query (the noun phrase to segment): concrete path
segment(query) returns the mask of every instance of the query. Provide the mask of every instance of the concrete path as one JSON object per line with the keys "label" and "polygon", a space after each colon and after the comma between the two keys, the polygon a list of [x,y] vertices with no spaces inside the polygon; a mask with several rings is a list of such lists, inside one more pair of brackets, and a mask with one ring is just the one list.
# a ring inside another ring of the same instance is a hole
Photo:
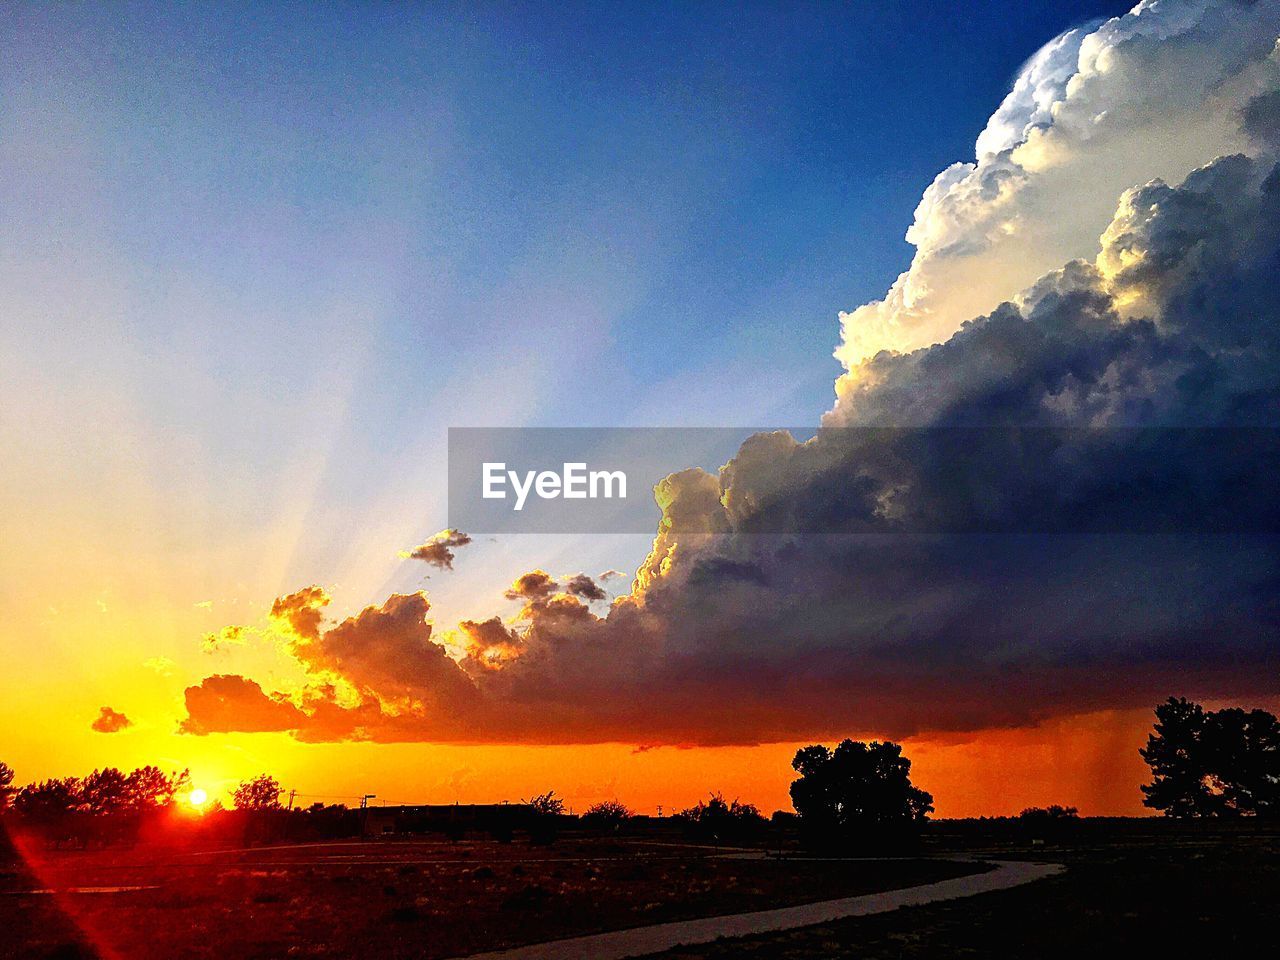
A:
{"label": "concrete path", "polygon": [[1017,861],[985,861],[996,867],[990,871],[902,889],[767,910],[673,922],[566,939],[474,955],[466,960],[617,960],[665,951],[677,946],[710,942],[725,937],[739,937],[825,923],[840,919],[887,912],[901,908],[1007,889],[1060,873],[1063,865]]}

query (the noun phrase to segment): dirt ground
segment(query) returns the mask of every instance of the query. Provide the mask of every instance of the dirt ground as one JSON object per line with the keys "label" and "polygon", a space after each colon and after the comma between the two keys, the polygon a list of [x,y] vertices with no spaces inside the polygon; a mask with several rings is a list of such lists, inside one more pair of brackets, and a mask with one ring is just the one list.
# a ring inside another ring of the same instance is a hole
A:
{"label": "dirt ground", "polygon": [[57,852],[27,849],[27,862],[0,868],[0,928],[11,932],[0,940],[0,956],[19,958],[118,957],[122,958],[441,957],[638,925],[807,902],[920,884],[974,872],[979,866],[942,860],[818,861],[722,858],[705,848],[662,842],[563,838],[553,846],[424,840],[349,841],[209,852],[160,850]]}

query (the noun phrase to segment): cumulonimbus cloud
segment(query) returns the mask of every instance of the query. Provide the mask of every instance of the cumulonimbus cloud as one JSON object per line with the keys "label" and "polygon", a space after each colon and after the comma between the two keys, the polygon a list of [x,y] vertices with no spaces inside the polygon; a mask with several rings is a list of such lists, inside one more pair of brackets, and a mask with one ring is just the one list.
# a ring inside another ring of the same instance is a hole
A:
{"label": "cumulonimbus cloud", "polygon": [[910,268],[897,279],[884,298],[841,314],[843,340],[835,354],[850,371],[836,386],[860,380],[859,366],[882,350],[905,352],[947,340],[967,319],[984,314],[1069,259],[1090,256],[1122,190],[1158,177],[1173,183],[1219,156],[1248,151],[1252,141],[1240,122],[1240,108],[1255,95],[1274,86],[1276,36],[1280,29],[1280,9],[1274,4],[1208,0],[1146,0],[1124,16],[1066,32],[1041,48],[1024,66],[1011,91],[977,139],[974,160],[952,164],[925,191],[906,237],[917,249]]}
{"label": "cumulonimbus cloud", "polygon": [[[594,591],[536,570],[517,579],[506,595],[525,604],[515,620],[471,620],[437,637],[425,594],[398,595],[326,629],[318,612],[329,599],[319,587],[276,601],[291,651],[315,681],[299,692],[267,694],[246,677],[211,677],[187,691],[186,731],[287,729],[299,738],[516,742],[749,743],[875,730],[896,735],[1030,723],[1058,713],[1147,703],[1173,689],[1205,696],[1280,692],[1280,543],[1274,534],[1202,529],[1158,534],[1043,532],[1052,517],[1102,518],[1126,501],[1113,493],[1154,486],[1106,431],[1131,427],[1280,425],[1280,303],[1273,280],[1280,257],[1280,112],[1272,108],[1280,83],[1274,4],[1143,4],[1128,16],[1059,39],[1032,62],[979,141],[979,162],[942,175],[917,216],[918,260],[886,300],[845,327],[883,325],[898,352],[849,347],[836,405],[823,422],[832,429],[803,444],[785,433],[753,436],[717,475],[691,469],[668,477],[657,492],[664,519],[631,590],[597,616]],[[992,465],[990,491],[959,490],[896,430],[992,425],[1070,428],[1053,458],[1010,457]],[[1194,460],[1174,454],[1161,463],[1154,492],[1239,484],[1249,458]],[[838,536],[748,535],[767,510],[862,531]],[[1002,533],[931,533],[980,506]],[[1172,130],[1195,143],[1165,151]],[[1092,247],[1079,250],[1077,232],[1088,229]],[[1048,228],[1055,214],[1081,222]],[[1089,226],[1104,199],[1110,215]],[[1177,180],[1151,179],[1168,167]]]}

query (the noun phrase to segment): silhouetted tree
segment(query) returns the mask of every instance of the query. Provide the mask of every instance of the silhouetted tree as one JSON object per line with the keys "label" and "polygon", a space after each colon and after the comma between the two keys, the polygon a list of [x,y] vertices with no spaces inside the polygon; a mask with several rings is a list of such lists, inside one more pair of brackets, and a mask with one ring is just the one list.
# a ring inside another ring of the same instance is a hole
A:
{"label": "silhouetted tree", "polygon": [[1022,810],[1016,818],[1019,828],[1027,834],[1041,840],[1063,841],[1072,836],[1079,822],[1078,809],[1073,806],[1064,806],[1055,804],[1047,807],[1032,807]]}
{"label": "silhouetted tree", "polygon": [[598,829],[616,831],[622,826],[633,816],[633,812],[618,800],[605,800],[588,807],[582,816],[583,825]]}
{"label": "silhouetted tree", "polygon": [[1065,806],[1053,804],[1047,807],[1032,807],[1023,809],[1018,816],[1019,820],[1046,821],[1052,821],[1078,819],[1078,809],[1073,806]]}
{"label": "silhouetted tree", "polygon": [[76,778],[68,778],[62,779],[52,778],[46,781],[28,784],[19,790],[14,800],[15,811],[24,817],[37,821],[47,820],[76,810],[81,803],[80,781]]}
{"label": "silhouetted tree", "polygon": [[732,842],[751,839],[757,836],[767,823],[755,805],[740,802],[737,798],[727,803],[721,794],[713,793],[707,801],[698,803],[675,814],[673,818],[685,824],[685,833],[690,839]]}
{"label": "silhouetted tree", "polygon": [[1238,708],[1227,708],[1206,714],[1205,745],[1208,754],[1213,793],[1220,794],[1224,811],[1233,814],[1273,817],[1280,815],[1280,721],[1269,712],[1259,709],[1248,711]]}
{"label": "silhouetted tree", "polygon": [[4,762],[0,762],[0,814],[4,813],[9,807],[13,794],[17,792],[12,786],[16,771]]}
{"label": "silhouetted tree", "polygon": [[267,774],[262,774],[251,779],[243,781],[233,791],[232,798],[236,810],[277,810],[281,808],[280,796],[283,791],[276,779]]}
{"label": "silhouetted tree", "polygon": [[1145,796],[1144,805],[1159,810],[1172,817],[1205,816],[1220,812],[1220,800],[1212,793],[1208,753],[1205,747],[1206,714],[1201,706],[1184,698],[1171,698],[1155,708],[1156,723],[1145,748],[1138,751],[1153,773],[1153,783],[1140,787]]}
{"label": "silhouetted tree", "polygon": [[127,776],[117,768],[109,767],[94,771],[81,782],[81,805],[85,812],[92,814],[107,814],[121,812],[130,806],[131,797]]}
{"label": "silhouetted tree", "polygon": [[792,766],[801,775],[789,787],[793,805],[799,815],[804,836],[811,844],[868,845],[900,842],[915,832],[933,808],[931,795],[910,783],[910,763],[896,742],[857,742],[845,739],[833,751],[822,745],[812,745],[797,751]]}
{"label": "silhouetted tree", "polygon": [[1152,769],[1152,783],[1141,786],[1145,805],[1173,817],[1238,816],[1242,815],[1275,816],[1280,814],[1280,724],[1275,716],[1264,710],[1245,711],[1236,707],[1211,712],[1184,698],[1171,698],[1155,708],[1156,724],[1140,754]]}
{"label": "silhouetted tree", "polygon": [[543,794],[537,795],[522,801],[532,807],[536,814],[550,816],[558,816],[564,812],[564,800],[554,795],[554,790],[550,790]]}
{"label": "silhouetted tree", "polygon": [[190,782],[189,771],[185,770],[172,775],[166,774],[157,767],[149,765],[133,770],[126,779],[126,786],[128,805],[135,810],[144,810],[168,807],[173,803],[177,795],[187,788]]}
{"label": "silhouetted tree", "polygon": [[45,781],[28,784],[19,790],[13,800],[13,811],[41,834],[47,843],[57,845],[77,839],[77,824],[81,803],[81,783],[77,778],[51,779]]}
{"label": "silhouetted tree", "polygon": [[532,808],[534,815],[530,824],[530,837],[532,842],[542,845],[549,845],[554,843],[558,837],[559,827],[559,820],[564,811],[564,801],[554,795],[554,790],[549,790],[545,793],[522,801]]}

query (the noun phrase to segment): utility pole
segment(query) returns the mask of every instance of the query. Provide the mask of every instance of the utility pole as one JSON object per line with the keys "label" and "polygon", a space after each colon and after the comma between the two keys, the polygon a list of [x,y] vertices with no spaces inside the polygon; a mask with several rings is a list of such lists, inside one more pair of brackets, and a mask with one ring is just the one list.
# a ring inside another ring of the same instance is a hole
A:
{"label": "utility pole", "polygon": [[376,798],[376,795],[370,794],[365,794],[360,799],[360,808],[361,812],[360,819],[360,830],[362,838],[365,833],[365,828],[367,817],[368,800]]}
{"label": "utility pole", "polygon": [[296,793],[296,789],[291,789],[289,794],[288,809],[290,811],[292,811],[294,807],[294,800]]}

